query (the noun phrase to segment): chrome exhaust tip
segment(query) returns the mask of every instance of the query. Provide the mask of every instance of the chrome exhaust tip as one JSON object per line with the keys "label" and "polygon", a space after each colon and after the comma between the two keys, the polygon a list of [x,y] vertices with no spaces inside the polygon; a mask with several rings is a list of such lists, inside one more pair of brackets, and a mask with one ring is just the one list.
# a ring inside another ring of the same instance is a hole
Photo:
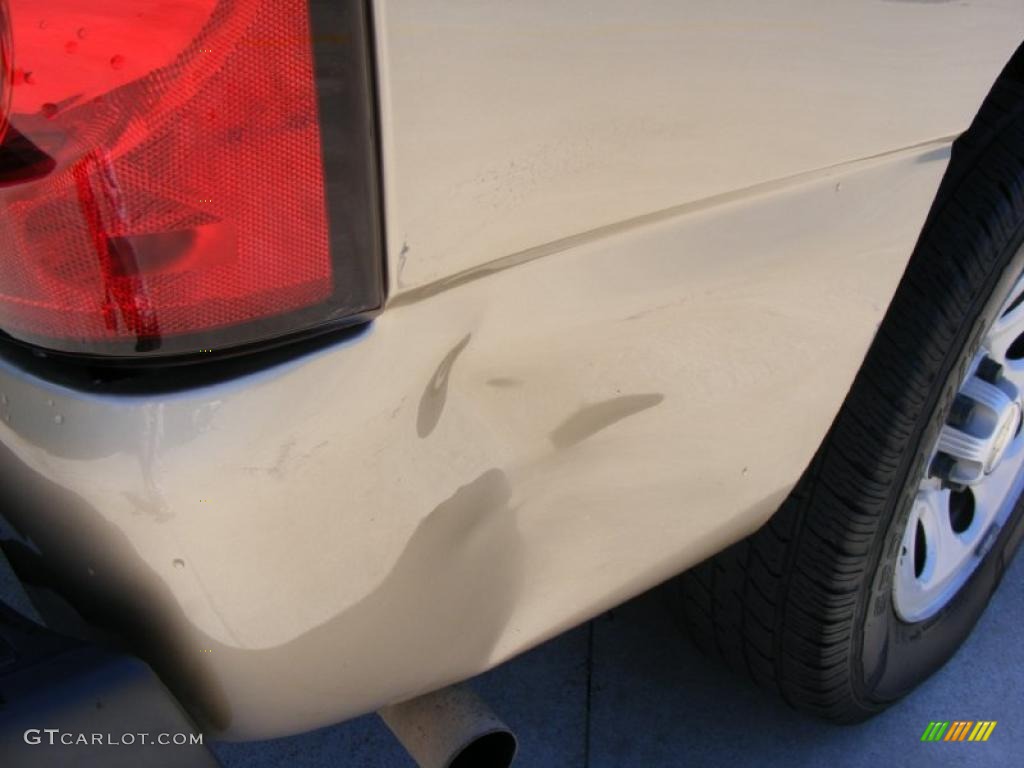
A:
{"label": "chrome exhaust tip", "polygon": [[475,693],[463,686],[452,686],[411,700],[383,708],[377,713],[420,768],[510,768],[519,749],[516,736]]}

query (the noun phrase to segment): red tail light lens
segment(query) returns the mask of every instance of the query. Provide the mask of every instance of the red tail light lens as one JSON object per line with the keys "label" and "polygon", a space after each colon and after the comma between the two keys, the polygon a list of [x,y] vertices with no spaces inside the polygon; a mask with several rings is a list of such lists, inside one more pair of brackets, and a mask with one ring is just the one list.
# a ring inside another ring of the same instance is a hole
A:
{"label": "red tail light lens", "polygon": [[13,51],[11,39],[11,29],[8,8],[6,0],[0,0],[0,145],[6,135],[8,127],[8,117],[11,105],[11,93],[13,85]]}
{"label": "red tail light lens", "polygon": [[254,343],[362,318],[382,305],[382,290],[366,26],[361,3],[320,0],[103,0],[7,0],[11,65],[6,72],[9,129],[0,148],[0,330],[15,339],[66,352],[132,357],[190,353]]}

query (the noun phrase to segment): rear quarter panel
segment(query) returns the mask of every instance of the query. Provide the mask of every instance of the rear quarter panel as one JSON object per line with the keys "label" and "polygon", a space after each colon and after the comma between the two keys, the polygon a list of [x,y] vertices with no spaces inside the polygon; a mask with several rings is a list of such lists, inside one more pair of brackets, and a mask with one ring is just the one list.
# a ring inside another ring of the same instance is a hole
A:
{"label": "rear quarter panel", "polygon": [[456,0],[379,0],[376,5],[380,53],[389,243],[395,294],[505,256],[607,225],[780,178],[958,134],[966,128],[995,77],[1024,37],[1024,7],[1016,0],[986,0],[968,3],[939,0],[808,0],[701,2],[586,0],[559,3]]}
{"label": "rear quarter panel", "polygon": [[952,138],[966,128],[991,83],[1024,36],[1024,11],[1019,2],[636,2],[505,3],[381,0],[375,4],[391,293],[388,309],[362,334],[257,374],[171,393],[82,392],[43,381],[0,360],[0,477],[24,556],[45,563],[79,604],[97,606],[121,621],[208,729],[227,738],[262,738],[334,722],[478,673],[690,566],[763,524],[795,482],[825,434],[887,307],[948,161]]}

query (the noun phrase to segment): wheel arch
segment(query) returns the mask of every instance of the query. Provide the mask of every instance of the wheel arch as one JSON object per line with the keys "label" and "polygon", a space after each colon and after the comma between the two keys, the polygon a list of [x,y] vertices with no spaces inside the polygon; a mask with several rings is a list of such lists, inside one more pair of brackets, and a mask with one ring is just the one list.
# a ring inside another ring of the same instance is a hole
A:
{"label": "wheel arch", "polygon": [[1016,90],[1019,99],[1024,99],[1024,41],[1022,41],[982,99],[968,128],[953,142],[949,164],[938,189],[922,231],[926,231],[945,201],[958,186],[992,136],[996,135],[998,128],[991,121],[980,119],[982,115],[990,115],[992,106],[996,101],[1004,100]]}

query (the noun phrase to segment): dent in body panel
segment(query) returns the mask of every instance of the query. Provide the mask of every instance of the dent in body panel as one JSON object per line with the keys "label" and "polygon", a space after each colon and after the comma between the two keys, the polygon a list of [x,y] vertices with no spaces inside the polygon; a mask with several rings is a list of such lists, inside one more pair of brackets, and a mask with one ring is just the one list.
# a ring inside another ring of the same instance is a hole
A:
{"label": "dent in body panel", "polygon": [[513,389],[521,387],[525,384],[522,380],[515,377],[495,377],[487,380],[487,385],[491,387],[502,389]]}
{"label": "dent in body panel", "polygon": [[663,394],[638,394],[621,396],[584,407],[569,417],[551,433],[550,438],[553,445],[557,450],[563,450],[586,440],[599,432],[624,419],[659,405],[665,399]]}
{"label": "dent in body panel", "polygon": [[418,411],[417,424],[417,433],[420,438],[426,438],[431,434],[439,421],[443,412],[447,396],[449,377],[454,366],[460,355],[470,342],[472,334],[468,334],[447,353],[428,383],[421,397]]}
{"label": "dent in body panel", "polygon": [[[48,588],[67,598],[87,619],[101,626],[117,628],[163,679],[204,728],[221,734],[233,726],[232,700],[225,696],[219,680],[246,681],[241,697],[271,701],[284,690],[301,691],[298,709],[287,716],[277,715],[251,733],[252,737],[301,729],[338,705],[353,690],[375,689],[383,698],[405,698],[400,682],[428,674],[440,685],[467,662],[485,666],[519,596],[524,558],[507,476],[498,469],[486,471],[425,515],[387,577],[364,598],[329,621],[281,645],[257,650],[227,644],[203,632],[175,599],[165,579],[135,552],[126,536],[83,500],[41,477],[0,444],[0,484],[7,487],[4,519],[20,536],[34,542],[34,549],[16,540],[0,540],[4,555],[25,583]],[[184,578],[186,561],[175,557],[173,578]],[[233,734],[244,738],[251,721]],[[373,648],[375,660],[366,659],[366,650]]]}
{"label": "dent in body panel", "polygon": [[[798,180],[780,188],[640,224],[562,248],[557,257],[527,259],[387,311],[367,334],[251,377],[174,395],[128,398],[83,395],[42,384],[0,360],[0,391],[10,395],[12,424],[0,424],[0,465],[5,484],[36,473],[54,487],[26,486],[19,501],[19,524],[70,588],[111,593],[120,620],[144,623],[169,641],[135,628],[143,644],[194,671],[203,716],[231,738],[279,735],[315,727],[478,673],[690,566],[761,524],[803,469],[830,424],[899,279],[941,175],[943,164],[917,162],[930,146]],[[149,451],[158,490],[173,515],[159,523],[133,510],[121,494],[143,488],[139,462]],[[448,378],[446,395],[427,401],[429,439],[416,439],[425,386]],[[458,627],[434,627],[433,614]],[[68,416],[57,431],[53,410]],[[161,407],[161,429],[151,416]]]}

